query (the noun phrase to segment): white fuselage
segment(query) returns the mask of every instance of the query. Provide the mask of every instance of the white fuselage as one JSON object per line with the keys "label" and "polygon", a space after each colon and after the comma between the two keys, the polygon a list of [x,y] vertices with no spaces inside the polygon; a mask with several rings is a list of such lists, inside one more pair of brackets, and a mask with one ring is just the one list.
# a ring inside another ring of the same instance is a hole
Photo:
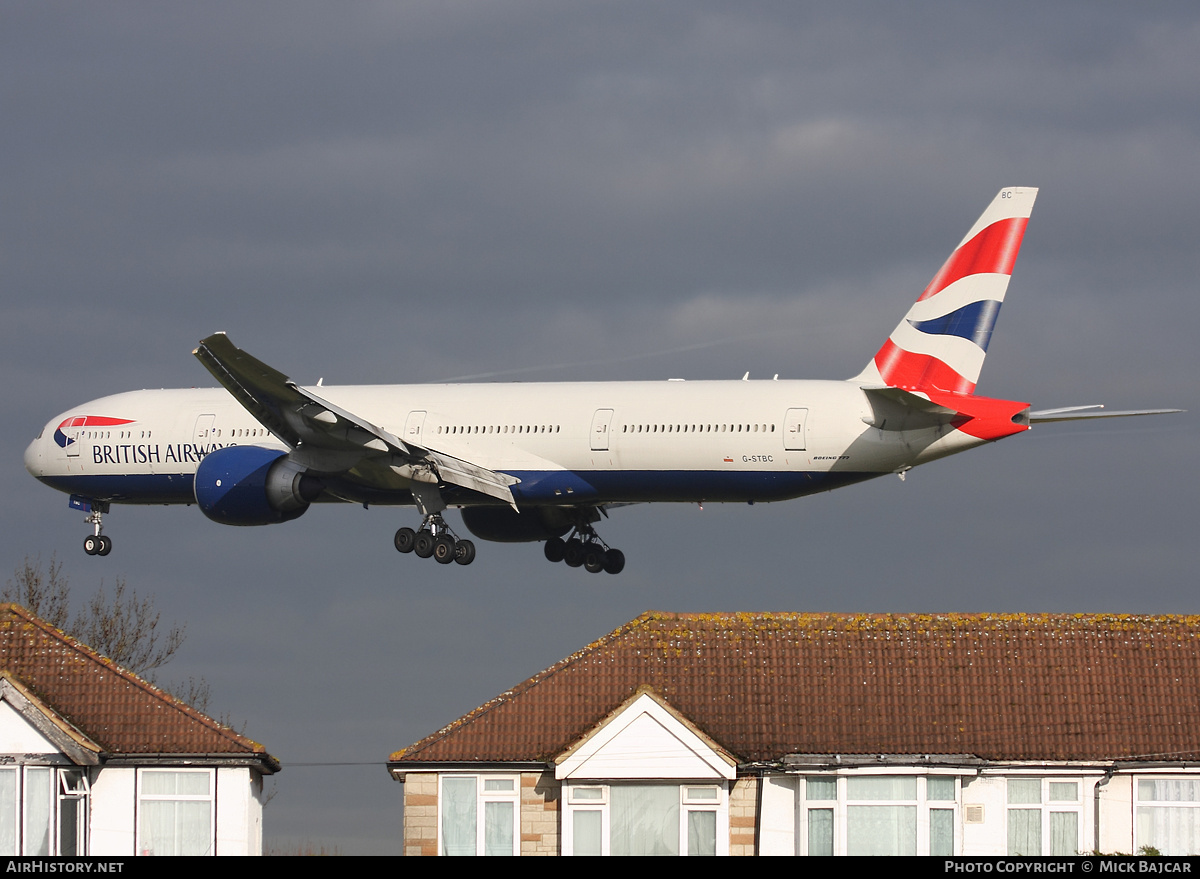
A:
{"label": "white fuselage", "polygon": [[[835,381],[661,381],[651,382],[354,386],[314,388],[322,397],[407,441],[519,478],[512,491],[519,504],[560,505],[660,501],[769,501],[804,495],[896,471],[981,444],[982,440],[946,426],[909,431],[876,429],[868,396],[854,383]],[[40,480],[63,491],[93,500],[126,503],[192,503],[192,479],[199,461],[212,450],[234,445],[287,448],[223,389],[141,390],[94,400],[53,418],[25,453],[26,468]],[[353,476],[327,499],[411,504],[407,481],[397,475],[386,488],[356,493]],[[447,499],[454,504],[496,503],[492,499],[453,489]]]}

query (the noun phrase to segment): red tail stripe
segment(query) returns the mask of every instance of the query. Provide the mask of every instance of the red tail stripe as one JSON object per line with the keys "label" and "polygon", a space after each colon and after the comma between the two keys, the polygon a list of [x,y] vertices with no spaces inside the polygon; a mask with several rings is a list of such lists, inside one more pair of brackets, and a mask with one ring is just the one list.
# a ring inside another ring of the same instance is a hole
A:
{"label": "red tail stripe", "polygon": [[942,361],[930,355],[909,352],[898,347],[889,337],[875,357],[875,364],[883,380],[890,386],[923,390],[933,388],[964,394],[973,394],[975,384],[959,374]]}
{"label": "red tail stripe", "polygon": [[931,281],[917,301],[929,298],[956,281],[973,274],[990,273],[1011,275],[1029,218],[1017,217],[1000,220],[988,226],[954,252]]}

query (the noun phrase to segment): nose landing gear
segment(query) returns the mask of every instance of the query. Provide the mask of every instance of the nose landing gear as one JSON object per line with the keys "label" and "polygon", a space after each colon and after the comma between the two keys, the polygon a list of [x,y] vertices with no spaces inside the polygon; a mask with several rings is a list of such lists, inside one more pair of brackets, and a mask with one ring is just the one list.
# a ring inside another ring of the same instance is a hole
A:
{"label": "nose landing gear", "polygon": [[583,524],[575,527],[569,538],[565,541],[559,537],[549,538],[544,545],[544,553],[547,560],[553,563],[562,561],[571,567],[584,567],[590,574],[605,571],[610,574],[619,574],[625,566],[625,555],[618,549],[612,548],[600,539],[590,524]]}
{"label": "nose landing gear", "polygon": [[459,539],[445,522],[440,512],[426,515],[419,531],[404,526],[396,532],[394,539],[395,548],[402,553],[414,553],[421,558],[433,558],[440,564],[449,564],[455,562],[461,565],[469,565],[475,558],[476,553],[474,543],[467,539]]}
{"label": "nose landing gear", "polygon": [[108,512],[108,505],[92,502],[90,513],[85,518],[85,523],[93,525],[94,533],[84,539],[84,551],[89,555],[107,556],[111,551],[113,544],[112,539],[102,534],[102,521],[103,513]]}

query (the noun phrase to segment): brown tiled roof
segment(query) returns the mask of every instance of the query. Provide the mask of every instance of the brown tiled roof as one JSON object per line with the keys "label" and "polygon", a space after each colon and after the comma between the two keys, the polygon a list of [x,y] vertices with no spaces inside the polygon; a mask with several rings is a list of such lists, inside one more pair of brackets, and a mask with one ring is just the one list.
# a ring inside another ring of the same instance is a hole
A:
{"label": "brown tiled roof", "polygon": [[648,685],[717,742],[746,762],[777,760],[788,754],[969,754],[992,760],[1200,759],[1200,617],[1107,615],[1000,615],[678,614],[648,612],[390,758],[396,763],[548,761],[575,742],[641,685]]}
{"label": "brown tiled roof", "polygon": [[279,769],[277,761],[259,744],[239,734],[139,678],[19,606],[0,603],[0,668],[111,756],[183,754],[228,757],[242,756],[272,771]]}

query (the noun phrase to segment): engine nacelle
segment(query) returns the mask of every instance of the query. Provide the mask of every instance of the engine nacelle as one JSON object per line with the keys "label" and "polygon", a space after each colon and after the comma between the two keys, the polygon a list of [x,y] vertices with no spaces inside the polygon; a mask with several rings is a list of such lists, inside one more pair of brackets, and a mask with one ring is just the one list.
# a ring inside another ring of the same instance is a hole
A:
{"label": "engine nacelle", "polygon": [[564,535],[572,526],[562,511],[554,508],[526,508],[519,513],[510,507],[488,506],[484,507],[467,507],[462,510],[463,523],[477,538],[497,542],[526,542],[541,541]]}
{"label": "engine nacelle", "polygon": [[286,452],[254,446],[232,446],[212,451],[200,462],[195,475],[194,492],[197,503],[203,513],[212,520],[226,525],[258,525],[279,523],[300,517],[324,489],[321,480],[286,458]]}

